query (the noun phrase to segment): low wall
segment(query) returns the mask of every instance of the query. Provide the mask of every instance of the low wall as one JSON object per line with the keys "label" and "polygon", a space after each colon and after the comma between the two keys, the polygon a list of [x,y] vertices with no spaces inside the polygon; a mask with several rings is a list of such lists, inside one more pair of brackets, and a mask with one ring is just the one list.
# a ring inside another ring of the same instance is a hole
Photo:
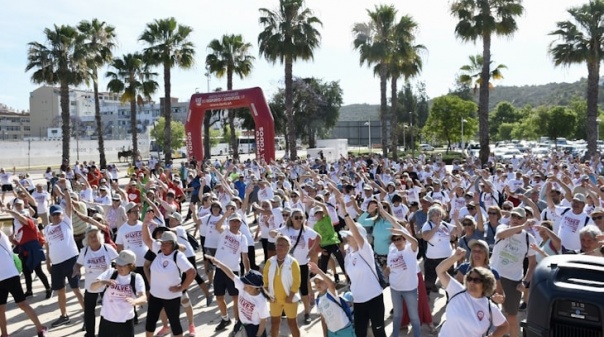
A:
{"label": "low wall", "polygon": [[[31,142],[25,141],[10,142],[8,141],[0,141],[0,167],[9,168],[14,166],[18,167],[57,166],[61,164],[62,150],[62,140],[54,141],[32,140]],[[70,160],[73,164],[78,158],[78,151],[80,162],[93,160],[99,162],[98,140],[79,140],[79,148],[76,148],[76,141],[72,139],[71,143]],[[118,152],[123,150],[131,148],[131,140],[107,140],[104,142],[106,157],[108,162],[118,162]],[[149,158],[149,142],[147,139],[139,140],[138,148],[143,158]]]}

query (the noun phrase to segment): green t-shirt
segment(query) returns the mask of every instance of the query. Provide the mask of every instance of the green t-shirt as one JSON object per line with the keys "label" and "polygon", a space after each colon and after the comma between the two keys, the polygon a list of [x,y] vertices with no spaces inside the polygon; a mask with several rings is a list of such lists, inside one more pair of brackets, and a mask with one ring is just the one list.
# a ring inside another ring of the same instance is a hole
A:
{"label": "green t-shirt", "polygon": [[339,239],[332,224],[330,216],[325,216],[320,220],[316,222],[313,228],[321,237],[321,248],[326,246],[340,243]]}

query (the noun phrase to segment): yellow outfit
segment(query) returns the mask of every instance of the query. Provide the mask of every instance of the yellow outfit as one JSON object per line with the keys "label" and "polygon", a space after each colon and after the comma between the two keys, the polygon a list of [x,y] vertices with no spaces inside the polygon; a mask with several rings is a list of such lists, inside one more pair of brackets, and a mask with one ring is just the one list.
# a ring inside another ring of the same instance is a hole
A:
{"label": "yellow outfit", "polygon": [[[288,319],[295,319],[297,315],[298,302],[286,303],[286,299],[290,293],[298,293],[301,282],[300,268],[298,263],[294,258],[291,265],[293,283],[290,289],[286,292],[281,280],[282,265],[276,267],[275,279],[273,285],[275,301],[270,303],[270,313],[271,317],[280,317],[284,311]],[[269,284],[269,270],[272,259],[268,259],[266,263],[263,272],[263,277],[264,283],[267,287]]]}

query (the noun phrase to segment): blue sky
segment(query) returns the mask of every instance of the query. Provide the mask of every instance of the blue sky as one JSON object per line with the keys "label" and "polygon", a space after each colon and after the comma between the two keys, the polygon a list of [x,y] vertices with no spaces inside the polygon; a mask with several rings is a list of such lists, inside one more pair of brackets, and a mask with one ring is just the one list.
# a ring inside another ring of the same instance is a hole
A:
{"label": "blue sky", "polygon": [[[33,0],[26,3],[3,1],[2,10],[5,14],[0,25],[0,102],[19,110],[29,110],[29,92],[38,87],[30,81],[31,72],[25,74],[27,43],[33,41],[43,42],[43,28],[64,24],[74,25],[84,19],[97,18],[115,26],[118,36],[118,49],[113,52],[117,55],[143,50],[144,45],[137,41],[146,24],[154,19],[174,16],[179,22],[193,27],[192,41],[196,44],[196,66],[189,70],[174,70],[172,78],[172,96],[186,101],[195,90],[206,91],[207,87],[204,64],[208,42],[225,34],[242,34],[246,41],[252,43],[256,61],[251,76],[243,80],[234,78],[234,88],[260,86],[269,97],[282,85],[284,70],[282,65],[269,63],[258,55],[257,37],[262,27],[258,24],[259,7],[276,8],[278,0],[209,0],[83,1],[56,0],[50,1]],[[459,41],[454,35],[455,20],[449,15],[449,0],[404,0],[387,2],[370,0],[307,0],[307,4],[323,22],[321,47],[315,52],[315,61],[294,63],[294,76],[320,78],[327,81],[339,81],[344,93],[344,104],[362,103],[379,104],[379,82],[368,66],[360,66],[358,53],[353,50],[351,29],[354,23],[367,21],[366,8],[373,9],[376,4],[394,4],[401,14],[409,14],[419,23],[418,42],[429,48],[424,58],[424,70],[418,80],[425,81],[429,97],[435,97],[444,94],[452,87],[458,68],[467,63],[469,55],[479,53],[482,46]],[[569,18],[566,9],[586,2],[588,0],[524,0],[525,15],[519,19],[519,31],[511,38],[495,38],[492,44],[493,60],[498,64],[505,64],[504,79],[494,84],[501,85],[543,84],[553,82],[571,82],[587,76],[586,66],[582,65],[568,68],[555,68],[546,50],[554,38],[546,34],[555,29],[555,22]],[[210,88],[226,87],[226,80],[211,77]],[[103,78],[99,87],[105,90],[107,81]],[[162,79],[158,78],[161,87],[159,92],[163,93]]]}

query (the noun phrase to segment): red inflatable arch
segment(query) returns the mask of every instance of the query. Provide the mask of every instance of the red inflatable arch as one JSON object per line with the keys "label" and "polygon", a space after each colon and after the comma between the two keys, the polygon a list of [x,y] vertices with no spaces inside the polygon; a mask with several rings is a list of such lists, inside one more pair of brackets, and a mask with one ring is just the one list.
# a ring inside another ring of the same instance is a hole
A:
{"label": "red inflatable arch", "polygon": [[192,95],[190,102],[189,110],[185,126],[187,150],[189,159],[193,156],[198,160],[204,160],[203,133],[202,125],[206,111],[216,109],[231,109],[243,107],[249,107],[255,122],[256,158],[264,158],[267,163],[275,159],[275,145],[274,120],[262,91],[258,86],[254,88],[210,93],[199,93]]}

